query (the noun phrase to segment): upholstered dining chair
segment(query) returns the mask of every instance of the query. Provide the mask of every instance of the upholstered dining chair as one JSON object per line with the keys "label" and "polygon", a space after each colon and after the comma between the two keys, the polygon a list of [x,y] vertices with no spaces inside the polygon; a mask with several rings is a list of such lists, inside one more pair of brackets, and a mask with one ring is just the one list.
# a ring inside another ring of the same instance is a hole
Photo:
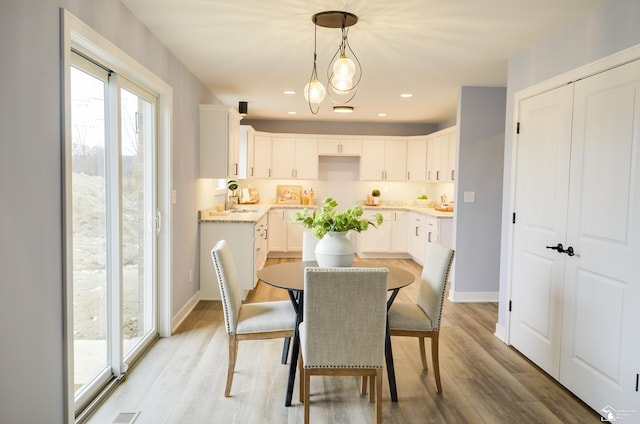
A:
{"label": "upholstered dining chair", "polygon": [[269,339],[292,337],[296,319],[296,314],[290,301],[276,301],[242,304],[235,262],[230,248],[225,240],[219,240],[211,251],[212,259],[219,285],[221,295],[225,326],[228,337],[228,366],[225,393],[225,397],[229,397],[231,389],[239,341],[244,340]]}
{"label": "upholstered dining chair", "polygon": [[388,312],[389,327],[391,336],[402,336],[417,337],[418,339],[423,369],[428,370],[425,349],[425,338],[431,338],[431,352],[433,368],[437,392],[442,391],[439,367],[439,334],[447,281],[454,254],[453,250],[438,243],[431,243],[427,245],[416,303],[393,302]]}
{"label": "upholstered dining chair", "polygon": [[384,268],[359,268],[355,267],[335,268],[324,268],[310,267],[305,269],[303,313],[304,319],[299,328],[301,351],[301,384],[304,406],[304,422],[309,424],[310,414],[310,377],[320,375],[344,375],[367,376],[371,378],[371,387],[369,401],[373,403],[375,391],[375,409],[376,423],[381,423],[382,373],[385,362],[384,350],[386,327],[386,310],[388,270]]}

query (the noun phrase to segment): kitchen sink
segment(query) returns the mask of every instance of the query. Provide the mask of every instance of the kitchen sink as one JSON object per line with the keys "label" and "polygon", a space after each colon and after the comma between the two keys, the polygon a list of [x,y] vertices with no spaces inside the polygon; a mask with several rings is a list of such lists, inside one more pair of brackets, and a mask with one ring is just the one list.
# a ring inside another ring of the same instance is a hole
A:
{"label": "kitchen sink", "polygon": [[232,209],[227,212],[234,213],[254,213],[259,211],[259,209],[249,209],[244,208],[240,209]]}

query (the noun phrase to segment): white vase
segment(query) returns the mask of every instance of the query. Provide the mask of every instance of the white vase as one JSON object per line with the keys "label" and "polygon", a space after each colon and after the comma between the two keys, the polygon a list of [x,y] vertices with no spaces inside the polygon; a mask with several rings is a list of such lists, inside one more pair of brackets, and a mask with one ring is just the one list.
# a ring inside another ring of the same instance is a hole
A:
{"label": "white vase", "polygon": [[329,232],[320,240],[319,240],[315,248],[316,258],[319,267],[348,267],[352,266],[355,251],[350,241],[346,236],[348,232]]}

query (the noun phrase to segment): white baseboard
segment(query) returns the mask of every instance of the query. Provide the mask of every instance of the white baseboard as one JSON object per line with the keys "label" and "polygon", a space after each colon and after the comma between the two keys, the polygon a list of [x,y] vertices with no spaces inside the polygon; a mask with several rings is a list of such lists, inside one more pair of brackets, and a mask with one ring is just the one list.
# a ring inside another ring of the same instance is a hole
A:
{"label": "white baseboard", "polygon": [[180,310],[171,320],[171,334],[173,334],[181,323],[182,323],[195,307],[200,299],[199,298],[199,292],[196,292],[190,300],[186,302],[186,303]]}
{"label": "white baseboard", "polygon": [[454,290],[450,290],[448,300],[455,303],[474,302],[498,302],[499,298],[499,292],[455,292]]}
{"label": "white baseboard", "polygon": [[505,327],[499,323],[496,323],[496,328],[494,333],[494,337],[495,336],[504,343],[507,344],[507,332],[506,327]]}

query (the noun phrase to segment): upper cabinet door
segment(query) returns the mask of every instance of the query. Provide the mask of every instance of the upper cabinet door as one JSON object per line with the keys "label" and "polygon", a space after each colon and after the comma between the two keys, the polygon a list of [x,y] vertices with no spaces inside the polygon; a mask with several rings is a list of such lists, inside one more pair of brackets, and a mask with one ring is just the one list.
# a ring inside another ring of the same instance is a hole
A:
{"label": "upper cabinet door", "polygon": [[385,142],[385,180],[390,181],[406,181],[406,172],[407,168],[406,164],[407,158],[407,142],[404,140],[391,140]]}
{"label": "upper cabinet door", "polygon": [[444,130],[431,134],[427,138],[427,158],[426,181],[431,182],[450,182],[455,180],[455,168],[457,160],[457,148],[456,150],[457,138],[456,127],[451,127]]}
{"label": "upper cabinet door", "polygon": [[200,105],[200,133],[199,152],[200,178],[226,178],[230,176],[236,177],[239,175],[240,121],[241,117],[235,109],[222,105]]}
{"label": "upper cabinet door", "polygon": [[272,157],[272,144],[271,137],[263,135],[256,134],[254,138],[253,167],[253,177],[258,178],[267,178],[271,177]]}
{"label": "upper cabinet door", "polygon": [[295,178],[294,169],[295,147],[295,139],[291,138],[274,137],[272,140],[272,178],[283,179],[288,179]]}
{"label": "upper cabinet door", "polygon": [[427,149],[427,140],[426,139],[415,139],[407,141],[407,180],[421,182],[426,181],[426,171]]}
{"label": "upper cabinet door", "polygon": [[362,143],[363,150],[361,162],[361,180],[370,180],[379,181],[384,180],[385,150],[385,142],[382,140],[364,140]]}
{"label": "upper cabinet door", "polygon": [[363,140],[362,144],[363,150],[361,164],[361,180],[388,181],[406,181],[406,163],[407,145],[405,140]]}
{"label": "upper cabinet door", "polygon": [[318,164],[317,141],[316,139],[296,139],[295,142],[294,158],[295,178],[300,179],[318,179]]}

